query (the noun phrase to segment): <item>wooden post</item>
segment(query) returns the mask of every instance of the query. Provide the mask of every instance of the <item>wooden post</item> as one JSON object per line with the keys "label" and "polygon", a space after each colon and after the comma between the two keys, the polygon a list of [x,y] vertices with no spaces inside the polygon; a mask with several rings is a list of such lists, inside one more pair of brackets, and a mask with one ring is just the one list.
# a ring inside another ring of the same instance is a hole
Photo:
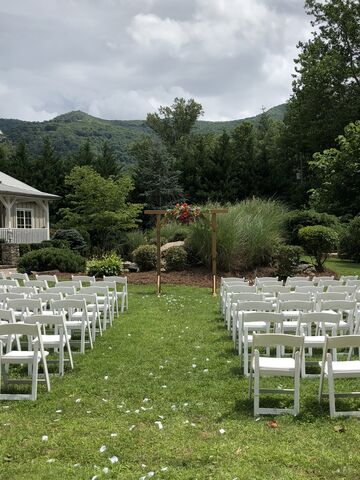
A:
{"label": "wooden post", "polygon": [[144,213],[150,215],[156,215],[156,239],[157,261],[157,295],[159,296],[161,293],[161,239],[161,215],[165,214],[167,210],[145,210]]}
{"label": "wooden post", "polygon": [[216,213],[212,211],[211,212],[211,250],[212,272],[212,292],[213,296],[216,296],[216,280],[217,260],[216,243],[217,237],[216,239],[217,222]]}
{"label": "wooden post", "polygon": [[161,244],[160,246],[161,240],[161,234],[160,236],[161,228],[161,214],[157,214],[156,221],[156,235],[157,257],[157,294],[160,295],[161,293]]}

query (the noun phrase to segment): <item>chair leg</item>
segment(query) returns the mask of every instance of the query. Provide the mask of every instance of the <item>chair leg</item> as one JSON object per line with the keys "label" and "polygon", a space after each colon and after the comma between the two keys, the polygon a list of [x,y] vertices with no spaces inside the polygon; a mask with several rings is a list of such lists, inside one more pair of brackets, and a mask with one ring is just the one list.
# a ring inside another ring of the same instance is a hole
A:
{"label": "chair leg", "polygon": [[[296,417],[299,413],[300,409],[300,363],[299,352],[297,352],[295,356],[295,366],[294,387],[294,414]],[[304,358],[304,354],[303,353],[302,358]]]}
{"label": "chair leg", "polygon": [[259,371],[256,367],[255,369],[254,374],[254,416],[257,416],[259,413],[259,399],[260,391],[259,393],[260,387],[260,382]]}
{"label": "chair leg", "polygon": [[37,395],[38,375],[38,361],[36,356],[36,358],[34,357],[32,372],[32,383],[31,400],[35,401],[37,399]]}
{"label": "chair leg", "polygon": [[65,338],[66,345],[69,358],[69,362],[70,362],[71,369],[74,369],[74,367],[72,353],[70,345],[70,341],[69,340],[68,335],[66,335]]}
{"label": "chair leg", "polygon": [[83,354],[85,353],[85,324],[83,320],[81,327],[81,331],[80,348],[80,353]]}
{"label": "chair leg", "polygon": [[333,373],[329,371],[328,376],[328,383],[329,397],[330,417],[332,418],[336,416],[335,394],[334,383],[334,379],[332,374]]}

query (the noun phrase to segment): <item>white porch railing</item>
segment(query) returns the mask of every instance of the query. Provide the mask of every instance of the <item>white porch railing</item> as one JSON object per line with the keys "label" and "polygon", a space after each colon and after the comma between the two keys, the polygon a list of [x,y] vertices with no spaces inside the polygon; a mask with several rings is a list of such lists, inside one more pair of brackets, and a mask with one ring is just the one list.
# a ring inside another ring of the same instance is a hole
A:
{"label": "white porch railing", "polygon": [[4,228],[0,228],[0,239],[4,239],[8,243],[20,244],[25,243],[40,243],[44,240],[49,240],[47,228],[34,228],[30,229],[10,228],[12,229]]}

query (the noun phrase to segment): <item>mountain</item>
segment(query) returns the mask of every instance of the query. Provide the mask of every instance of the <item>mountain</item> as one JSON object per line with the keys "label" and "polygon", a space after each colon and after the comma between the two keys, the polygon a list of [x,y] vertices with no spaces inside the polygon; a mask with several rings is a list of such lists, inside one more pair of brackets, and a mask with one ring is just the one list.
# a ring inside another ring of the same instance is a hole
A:
{"label": "mountain", "polygon": [[[31,122],[12,119],[0,119],[0,129],[9,141],[15,144],[24,141],[30,154],[36,154],[40,151],[45,137],[49,137],[52,143],[60,155],[67,155],[77,151],[80,145],[86,140],[90,140],[91,144],[95,149],[99,149],[103,141],[107,140],[117,153],[120,161],[127,163],[131,161],[128,151],[128,145],[140,138],[143,134],[152,135],[152,131],[147,126],[145,120],[105,120],[92,116],[80,111],[74,111],[58,116],[51,120],[40,122]],[[221,134],[225,130],[230,133],[237,124],[246,120],[256,123],[260,115],[244,119],[222,122],[198,121],[195,128],[196,132]],[[276,120],[282,120],[286,110],[286,104],[282,104],[268,110],[269,115]]]}

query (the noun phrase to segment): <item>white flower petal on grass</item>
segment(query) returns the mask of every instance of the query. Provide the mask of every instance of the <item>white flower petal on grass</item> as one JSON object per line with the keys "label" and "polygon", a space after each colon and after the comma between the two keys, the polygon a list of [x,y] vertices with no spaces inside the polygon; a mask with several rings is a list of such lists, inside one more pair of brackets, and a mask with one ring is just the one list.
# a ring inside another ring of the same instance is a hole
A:
{"label": "white flower petal on grass", "polygon": [[128,337],[131,337],[131,335],[132,334],[128,333]]}
{"label": "white flower petal on grass", "polygon": [[47,435],[43,435],[42,437],[42,441],[48,441],[48,436]]}
{"label": "white flower petal on grass", "polygon": [[258,417],[254,420],[257,422],[261,420],[261,417]]}
{"label": "white flower petal on grass", "polygon": [[164,416],[160,415],[157,416],[161,419],[164,419]]}
{"label": "white flower petal on grass", "polygon": [[80,403],[81,402],[81,398],[79,398],[75,400],[75,403]]}
{"label": "white flower petal on grass", "polygon": [[164,367],[165,366],[161,365],[160,364],[159,369],[164,369]]}
{"label": "white flower petal on grass", "polygon": [[56,413],[62,413],[62,412],[61,408],[60,410],[56,410]]}
{"label": "white flower petal on grass", "polygon": [[143,468],[146,468],[147,465],[145,464],[141,464],[142,469]]}
{"label": "white flower petal on grass", "polygon": [[140,410],[138,409],[134,411],[134,413],[139,414],[140,412]]}
{"label": "white flower petal on grass", "polygon": [[222,434],[226,433],[225,432],[225,429],[221,428],[220,430],[219,428],[219,433]]}
{"label": "white flower petal on grass", "polygon": [[204,369],[203,372],[203,373],[207,373],[210,371],[208,369]]}
{"label": "white flower petal on grass", "polygon": [[174,403],[172,406],[171,404],[171,409],[172,411],[176,411],[176,406]]}
{"label": "white flower petal on grass", "polygon": [[192,364],[192,368],[196,368],[198,366],[196,364]]}
{"label": "white flower petal on grass", "polygon": [[109,457],[109,461],[113,464],[118,462],[118,457],[114,455],[111,457]]}
{"label": "white flower petal on grass", "polygon": [[103,471],[104,474],[108,474],[109,472],[109,468],[108,467],[104,467],[102,471]]}
{"label": "white flower petal on grass", "polygon": [[206,358],[207,363],[209,360],[209,358]]}
{"label": "white flower petal on grass", "polygon": [[187,403],[183,403],[183,406],[187,406],[190,405],[186,402]]}
{"label": "white flower petal on grass", "polygon": [[108,400],[104,398],[102,398],[102,400],[104,403],[108,403]]}
{"label": "white flower petal on grass", "polygon": [[81,464],[79,463],[77,463],[72,466],[76,468],[81,466]]}
{"label": "white flower petal on grass", "polygon": [[168,469],[168,467],[163,467],[160,469],[162,472],[166,472]]}
{"label": "white flower petal on grass", "polygon": [[129,428],[129,431],[132,431],[135,427],[135,425],[131,425]]}
{"label": "white flower petal on grass", "polygon": [[143,476],[138,479],[140,480],[146,480],[146,476]]}
{"label": "white flower petal on grass", "polygon": [[104,375],[104,380],[108,380],[109,378],[109,377],[107,374],[105,377]]}
{"label": "white flower petal on grass", "polygon": [[93,476],[91,480],[98,480],[99,477],[95,475],[96,476]]}
{"label": "white flower petal on grass", "polygon": [[167,388],[167,385],[162,385],[161,388]]}
{"label": "white flower petal on grass", "polygon": [[91,410],[87,410],[86,412],[87,414],[91,414],[93,412]]}
{"label": "white flower petal on grass", "polygon": [[162,430],[163,429],[163,425],[162,422],[158,421],[153,422],[158,426],[159,430]]}
{"label": "white flower petal on grass", "polygon": [[116,437],[119,435],[116,433],[111,433],[110,437],[111,436],[112,437]]}
{"label": "white flower petal on grass", "polygon": [[143,399],[143,403],[149,402],[150,400],[150,399],[146,397]]}
{"label": "white flower petal on grass", "polygon": [[104,445],[102,445],[99,450],[101,454],[102,453],[105,452],[107,449],[108,448]]}
{"label": "white flower petal on grass", "polygon": [[55,461],[56,460],[52,458],[50,459],[49,459],[45,462],[48,463],[54,463]]}
{"label": "white flower petal on grass", "polygon": [[192,428],[193,427],[196,427],[196,424],[195,423],[191,423]]}
{"label": "white flower petal on grass", "polygon": [[131,410],[126,410],[125,413],[131,413]]}
{"label": "white flower petal on grass", "polygon": [[147,473],[147,477],[150,478],[154,476],[155,474],[155,472],[151,471]]}
{"label": "white flower petal on grass", "polygon": [[153,376],[154,375],[152,371],[151,373],[150,371],[149,376]]}

